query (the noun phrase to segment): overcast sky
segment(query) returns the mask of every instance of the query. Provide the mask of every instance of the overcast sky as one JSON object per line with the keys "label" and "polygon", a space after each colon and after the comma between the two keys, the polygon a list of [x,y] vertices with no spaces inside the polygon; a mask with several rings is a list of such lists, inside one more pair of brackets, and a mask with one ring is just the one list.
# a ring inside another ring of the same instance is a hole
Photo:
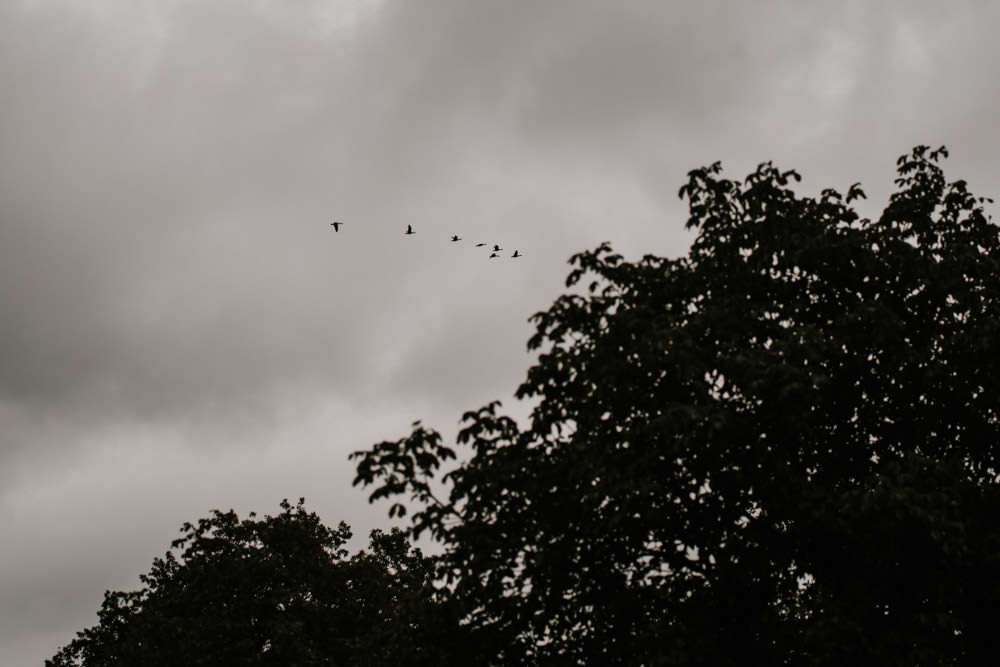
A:
{"label": "overcast sky", "polygon": [[[105,589],[131,589],[180,529],[215,508],[276,513],[280,499],[301,497],[331,525],[346,519],[360,536],[385,522],[385,506],[369,507],[364,491],[352,488],[349,452],[406,435],[417,418],[451,436],[462,412],[496,399],[523,416],[511,396],[530,365],[528,318],[561,294],[569,256],[606,240],[631,260],[647,253],[675,256],[686,252],[685,208],[675,195],[688,170],[721,159],[729,176],[741,178],[762,160],[800,171],[806,195],[861,180],[876,214],[890,191],[896,157],[920,143],[950,147],[946,173],[985,197],[1000,195],[998,3],[843,0],[838,2],[321,0],[0,0],[0,664],[37,665],[96,619]],[[477,241],[503,246],[496,260]]]}

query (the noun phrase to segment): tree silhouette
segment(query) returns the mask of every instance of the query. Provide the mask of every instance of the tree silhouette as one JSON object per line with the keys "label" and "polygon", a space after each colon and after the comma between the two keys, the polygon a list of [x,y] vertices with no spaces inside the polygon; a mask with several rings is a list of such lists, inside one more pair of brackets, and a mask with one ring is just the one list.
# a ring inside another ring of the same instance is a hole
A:
{"label": "tree silhouette", "polygon": [[375,486],[370,498],[395,498],[390,514],[411,514],[413,536],[428,533],[442,545],[436,572],[458,610],[479,664],[886,664],[997,664],[1000,652],[994,630],[1000,615],[1000,547],[998,478],[1000,446],[1000,235],[963,181],[946,182],[938,162],[948,153],[919,146],[897,162],[897,188],[878,220],[860,219],[851,202],[865,194],[856,183],[843,195],[829,188],[815,198],[796,196],[790,185],[799,175],[765,163],[740,183],[722,178],[720,164],[693,170],[679,194],[690,203],[688,226],[699,233],[687,256],[626,262],[606,244],[574,256],[566,286],[578,288],[532,318],[538,330],[528,344],[538,355],[516,397],[534,402],[530,423],[522,427],[499,413],[497,402],[465,414],[457,442],[470,451],[458,461],[437,432],[417,424],[410,435],[357,453],[356,484]]}
{"label": "tree silhouette", "polygon": [[256,665],[293,666],[333,665],[442,664],[432,633],[434,627],[446,627],[434,618],[437,611],[428,562],[398,530],[390,533],[372,532],[370,550],[349,558],[344,546],[351,535],[346,523],[330,529],[322,524],[316,514],[306,511],[301,500],[295,508],[284,501],[279,516],[242,520],[233,512],[214,512],[212,517],[184,526],[184,536],[140,578],[144,588],[131,592],[106,592],[97,626],[83,631],[46,664],[55,667],[75,665],[98,666]]}
{"label": "tree silhouette", "polygon": [[[861,219],[850,204],[865,195],[858,184],[811,199],[791,191],[798,174],[765,163],[740,183],[722,178],[719,164],[691,171],[682,190],[697,237],[686,257],[627,262],[606,244],[573,257],[567,293],[537,315],[529,348],[539,355],[516,395],[535,404],[528,425],[501,415],[496,402],[465,414],[457,443],[469,450],[459,458],[437,432],[416,422],[410,435],[356,453],[356,484],[373,487],[370,499],[392,499],[389,516],[411,516],[408,532],[374,533],[368,551],[348,557],[346,524],[331,530],[300,503],[264,520],[221,512],[190,526],[132,592],[107,592],[97,626],[80,632],[48,665],[616,664],[687,665],[997,664],[1000,659],[1000,524],[1000,234],[964,181],[946,182],[938,162],[948,153],[919,146],[897,162],[897,188],[878,220]],[[427,534],[440,544],[440,554],[426,558],[408,541]]]}

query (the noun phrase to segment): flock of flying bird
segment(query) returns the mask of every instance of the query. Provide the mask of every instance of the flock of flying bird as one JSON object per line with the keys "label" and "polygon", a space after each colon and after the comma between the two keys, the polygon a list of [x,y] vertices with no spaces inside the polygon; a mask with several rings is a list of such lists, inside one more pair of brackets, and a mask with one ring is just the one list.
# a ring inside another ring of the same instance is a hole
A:
{"label": "flock of flying bird", "polygon": [[[490,258],[496,258],[500,257],[499,252],[504,251],[498,244],[493,244]],[[330,223],[334,228],[334,232],[339,232],[340,227],[345,223],[337,221]],[[403,235],[411,235],[417,233],[412,229],[412,225],[407,225],[407,228]],[[458,242],[464,240],[457,235],[453,235],[450,240],[453,242]],[[523,257],[516,248],[514,252],[510,257],[515,258]],[[481,247],[491,245],[485,242],[475,243],[476,247]]]}

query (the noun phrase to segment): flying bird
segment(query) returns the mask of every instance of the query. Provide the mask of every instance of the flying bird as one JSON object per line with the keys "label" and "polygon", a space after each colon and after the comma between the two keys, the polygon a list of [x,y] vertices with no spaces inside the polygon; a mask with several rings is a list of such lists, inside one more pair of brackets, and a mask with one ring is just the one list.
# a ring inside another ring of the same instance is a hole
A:
{"label": "flying bird", "polygon": [[456,235],[453,235],[451,239],[452,242],[456,242],[462,240],[461,238]]}
{"label": "flying bird", "polygon": [[338,221],[336,222],[332,222],[331,225],[335,227],[335,232],[339,232],[339,228],[343,223]]}
{"label": "flying bird", "polygon": [[487,245],[487,243],[477,243],[475,247],[481,247]]}
{"label": "flying bird", "polygon": [[522,257],[524,255],[519,254],[519,251],[517,250],[516,249],[511,257],[514,258]]}
{"label": "flying bird", "polygon": [[406,235],[415,234],[415,233],[412,229],[412,225],[408,225],[407,228],[406,232],[403,233]]}
{"label": "flying bird", "polygon": [[490,258],[495,258],[500,256],[494,252],[490,256]]}
{"label": "flying bird", "polygon": [[498,252],[502,250],[503,250],[498,244],[494,244],[493,249],[494,252]]}

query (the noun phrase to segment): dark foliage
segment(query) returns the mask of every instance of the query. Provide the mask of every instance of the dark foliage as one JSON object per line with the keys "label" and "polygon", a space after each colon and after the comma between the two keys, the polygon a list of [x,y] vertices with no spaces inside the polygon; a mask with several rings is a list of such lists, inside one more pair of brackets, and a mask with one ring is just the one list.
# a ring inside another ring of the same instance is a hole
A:
{"label": "dark foliage", "polygon": [[317,515],[306,511],[301,500],[295,508],[284,501],[279,516],[240,520],[234,512],[214,512],[212,517],[183,527],[184,536],[140,578],[144,588],[133,592],[106,592],[97,627],[85,630],[46,664],[55,667],[78,665],[93,667],[208,665],[273,665],[279,667],[334,665],[440,664],[441,655],[435,652],[431,627],[441,627],[427,561],[400,532],[372,532],[370,550],[349,558],[344,547],[351,533],[344,522],[335,529],[324,526]]}
{"label": "dark foliage", "polygon": [[[172,551],[155,561],[139,592],[108,592],[98,620],[47,665],[381,665],[398,664],[893,665],[998,664],[1000,607],[1000,420],[1000,228],[991,223],[964,181],[947,182],[938,164],[947,152],[920,147],[898,161],[898,189],[877,221],[859,218],[851,206],[861,187],[799,198],[789,186],[799,175],[763,164],[742,183],[723,179],[718,164],[692,171],[680,194],[688,200],[697,238],[686,258],[625,261],[606,245],[573,257],[567,294],[534,318],[538,331],[528,344],[539,356],[516,395],[537,405],[525,427],[499,414],[496,402],[464,415],[458,443],[470,450],[459,460],[437,433],[416,423],[410,436],[357,453],[357,484],[374,486],[371,499],[392,498],[391,516],[411,516],[410,534],[374,532],[369,550],[347,557],[348,527],[328,528],[300,504],[260,520],[220,512],[186,528]],[[441,544],[442,554],[426,559],[408,543],[426,533]]]}
{"label": "dark foliage", "polygon": [[[718,164],[693,171],[679,193],[691,203],[688,225],[699,233],[687,257],[672,260],[651,256],[630,264],[605,245],[573,257],[568,286],[582,287],[533,317],[538,329],[528,346],[540,355],[516,395],[537,402],[529,425],[521,428],[491,405],[466,414],[458,440],[471,452],[443,476],[439,465],[454,455],[437,433],[417,424],[410,436],[357,453],[357,484],[375,486],[372,498],[410,496],[413,534],[427,532],[444,546],[436,570],[462,614],[466,659],[477,664],[878,664],[883,665],[1000,664],[1000,647],[994,630],[1000,613],[1000,498],[997,481],[1000,446],[1000,236],[963,180],[947,183],[938,164],[947,152],[920,147],[898,160],[897,190],[878,220],[860,219],[850,204],[864,192],[824,190],[818,198],[798,197],[789,186],[799,175],[764,163],[742,183],[723,179]],[[397,501],[390,513],[402,515],[408,508]]]}

